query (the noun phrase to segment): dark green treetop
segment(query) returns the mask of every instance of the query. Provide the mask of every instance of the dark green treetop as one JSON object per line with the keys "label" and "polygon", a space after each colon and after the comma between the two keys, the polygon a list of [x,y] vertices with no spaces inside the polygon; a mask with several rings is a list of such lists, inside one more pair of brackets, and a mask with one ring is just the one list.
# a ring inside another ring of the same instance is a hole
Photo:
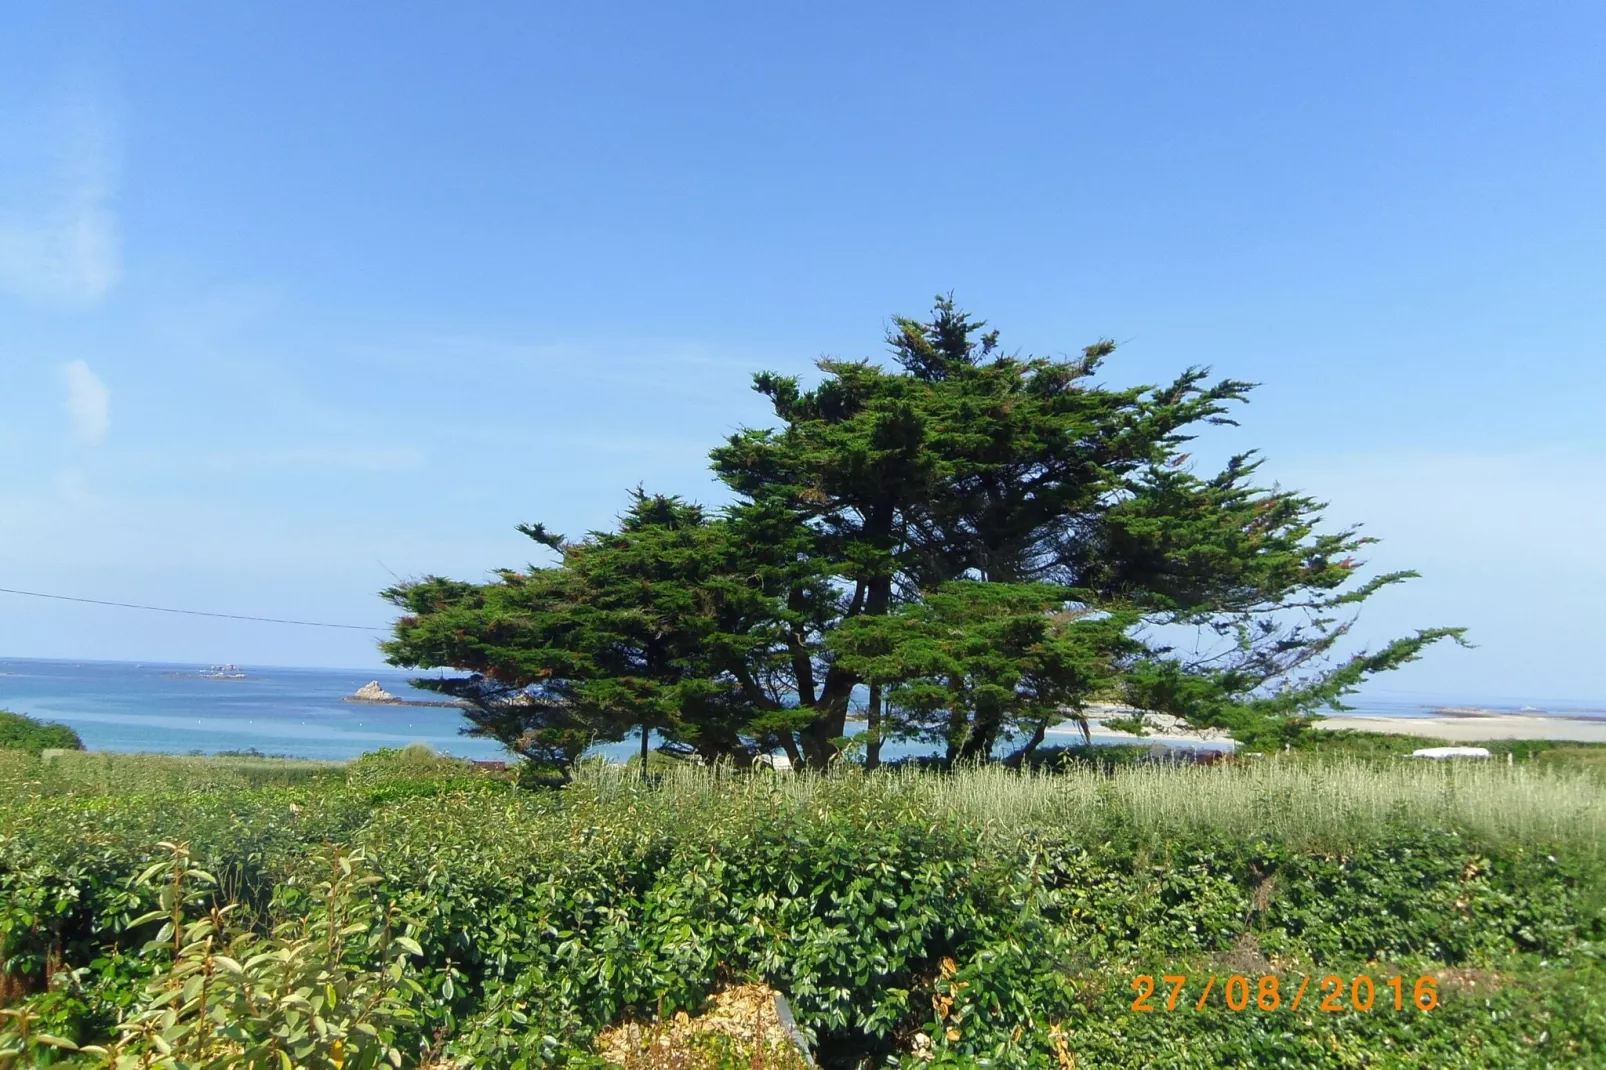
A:
{"label": "dark green treetop", "polygon": [[[942,743],[952,759],[987,755],[1006,738],[1033,748],[1049,726],[1097,701],[1122,702],[1250,739],[1281,738],[1371,675],[1407,661],[1455,629],[1427,630],[1334,666],[1331,656],[1350,626],[1349,609],[1410,572],[1359,580],[1357,555],[1370,541],[1355,530],[1321,531],[1321,502],[1256,482],[1260,462],[1244,453],[1213,475],[1195,474],[1184,448],[1200,429],[1227,422],[1253,386],[1190,368],[1166,385],[1108,388],[1095,380],[1115,346],[1101,341],[1068,360],[1014,355],[945,297],[926,322],[898,318],[887,336],[896,369],[866,361],[820,360],[817,385],[765,372],[754,383],[772,404],[777,426],[742,430],[711,452],[714,470],[736,499],[716,516],[681,501],[637,493],[618,530],[570,544],[534,525],[525,532],[560,552],[558,567],[506,573],[489,586],[430,579],[386,592],[407,611],[386,651],[398,665],[453,665],[474,675],[439,687],[476,701],[476,726],[535,755],[564,760],[585,744],[649,725],[682,749],[741,757],[776,746],[817,767],[834,758],[856,698],[871,686],[871,738],[914,737]],[[1178,630],[1205,637],[1181,653]]]}
{"label": "dark green treetop", "polygon": [[[467,584],[435,577],[390,588],[383,595],[406,612],[382,648],[393,663],[409,666],[451,666],[471,675],[417,680],[419,686],[465,700],[472,733],[496,739],[523,756],[562,772],[594,743],[619,740],[632,730],[656,730],[677,746],[709,758],[744,753],[752,746],[776,742],[742,691],[743,676],[730,667],[757,664],[771,618],[770,605],[758,589],[740,579],[723,521],[709,518],[699,506],[637,490],[616,532],[594,532],[574,543],[532,524],[520,530],[561,555],[557,566],[501,571],[491,584]],[[789,727],[788,715],[776,701],[777,725]]]}

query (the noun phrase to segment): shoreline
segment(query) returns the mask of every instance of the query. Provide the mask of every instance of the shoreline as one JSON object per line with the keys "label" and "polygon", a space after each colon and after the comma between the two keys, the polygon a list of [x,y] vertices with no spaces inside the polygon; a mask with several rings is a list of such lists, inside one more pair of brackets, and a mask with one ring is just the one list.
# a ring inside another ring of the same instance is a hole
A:
{"label": "shoreline", "polygon": [[1589,719],[1549,716],[1456,711],[1428,717],[1408,718],[1381,716],[1353,715],[1326,717],[1314,723],[1313,728],[1326,731],[1347,730],[1392,735],[1407,735],[1458,743],[1492,740],[1543,740],[1565,742],[1606,743],[1606,721]]}
{"label": "shoreline", "polygon": [[[1161,714],[1149,714],[1147,718],[1150,726],[1140,735],[1107,726],[1105,722],[1135,716],[1141,712],[1131,708],[1102,704],[1089,704],[1084,710],[1095,745],[1145,745],[1236,750],[1239,745],[1220,729],[1194,730],[1181,725],[1177,718]],[[1081,730],[1073,720],[1067,720],[1048,730],[1046,736],[1070,736],[1075,744],[1083,742]]]}
{"label": "shoreline", "polygon": [[[1472,707],[1440,707],[1428,716],[1407,717],[1387,714],[1347,714],[1326,716],[1314,722],[1313,729],[1329,731],[1348,730],[1376,734],[1414,736],[1451,743],[1506,740],[1540,740],[1560,742],[1606,743],[1606,718],[1569,716],[1564,713],[1507,713]],[[1115,706],[1088,706],[1088,723],[1098,742],[1168,745],[1213,746],[1236,750],[1237,743],[1218,730],[1196,731],[1180,726],[1174,717],[1149,715],[1153,727],[1141,736],[1107,727],[1104,721],[1131,716],[1139,712]],[[1080,739],[1080,730],[1069,720],[1049,730],[1049,736],[1069,735]]]}

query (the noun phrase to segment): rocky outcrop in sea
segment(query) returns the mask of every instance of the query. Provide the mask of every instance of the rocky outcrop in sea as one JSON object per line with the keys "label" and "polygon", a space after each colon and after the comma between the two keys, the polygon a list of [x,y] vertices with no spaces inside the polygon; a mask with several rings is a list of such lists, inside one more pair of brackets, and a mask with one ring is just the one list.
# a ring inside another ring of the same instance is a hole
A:
{"label": "rocky outcrop in sea", "polygon": [[408,700],[399,698],[384,690],[377,681],[371,681],[356,690],[352,695],[345,697],[344,701],[354,703],[403,706],[460,708],[465,704],[459,701]]}

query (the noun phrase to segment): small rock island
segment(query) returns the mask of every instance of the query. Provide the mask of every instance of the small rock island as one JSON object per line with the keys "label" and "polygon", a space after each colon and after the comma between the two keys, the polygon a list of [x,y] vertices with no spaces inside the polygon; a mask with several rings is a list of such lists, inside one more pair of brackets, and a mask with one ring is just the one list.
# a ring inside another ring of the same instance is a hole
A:
{"label": "small rock island", "polygon": [[462,706],[461,702],[451,701],[409,700],[398,698],[382,688],[378,681],[371,681],[359,687],[352,695],[343,698],[347,702],[368,704],[456,708]]}
{"label": "small rock island", "polygon": [[354,694],[348,697],[347,701],[374,703],[399,704],[401,701],[381,687],[378,681],[371,681],[356,690]]}

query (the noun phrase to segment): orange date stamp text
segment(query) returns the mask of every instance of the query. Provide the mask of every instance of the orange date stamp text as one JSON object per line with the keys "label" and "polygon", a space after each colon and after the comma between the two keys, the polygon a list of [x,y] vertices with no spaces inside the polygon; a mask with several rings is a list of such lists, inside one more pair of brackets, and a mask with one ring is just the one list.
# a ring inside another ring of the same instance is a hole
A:
{"label": "orange date stamp text", "polygon": [[[1196,1012],[1218,1003],[1233,1012],[1256,1010],[1269,1013],[1284,1009],[1297,1013],[1307,1003],[1324,1013],[1367,1012],[1381,1009],[1431,1011],[1439,1006],[1437,983],[1431,975],[1421,975],[1412,982],[1400,975],[1386,978],[1302,975],[1298,985],[1275,975],[1262,975],[1255,978],[1235,973],[1222,978],[1212,974],[1202,980],[1178,974],[1155,976],[1144,974],[1135,976],[1130,986],[1136,995],[1130,1006],[1133,1011],[1147,1013],[1185,1009],[1190,1003]],[[1198,992],[1197,1001],[1192,998],[1193,990]]]}

